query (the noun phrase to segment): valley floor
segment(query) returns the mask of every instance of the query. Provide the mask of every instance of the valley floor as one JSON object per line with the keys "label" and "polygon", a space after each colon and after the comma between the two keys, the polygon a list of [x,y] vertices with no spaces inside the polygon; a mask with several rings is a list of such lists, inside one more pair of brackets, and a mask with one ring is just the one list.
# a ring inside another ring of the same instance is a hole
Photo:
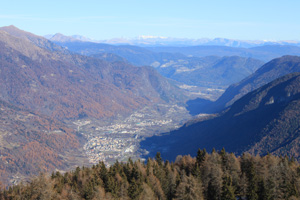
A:
{"label": "valley floor", "polygon": [[139,159],[141,155],[145,153],[139,147],[140,141],[147,137],[148,137],[179,128],[182,124],[191,118],[191,116],[188,112],[185,107],[176,105],[164,104],[159,104],[154,107],[146,107],[140,110],[138,110],[126,118],[120,116],[115,119],[98,120],[92,119],[85,119],[73,121],[71,125],[80,134],[86,138],[86,142],[83,148],[86,155],[90,163],[91,164],[95,164],[101,161],[108,165],[112,165],[116,160],[123,161],[127,161],[129,157],[135,160]]}

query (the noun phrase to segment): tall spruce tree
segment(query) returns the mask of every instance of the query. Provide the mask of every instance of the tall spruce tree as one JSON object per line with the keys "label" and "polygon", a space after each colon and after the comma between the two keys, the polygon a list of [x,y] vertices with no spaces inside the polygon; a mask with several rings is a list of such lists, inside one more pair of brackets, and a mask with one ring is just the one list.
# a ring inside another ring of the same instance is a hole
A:
{"label": "tall spruce tree", "polygon": [[235,194],[235,190],[233,186],[232,185],[232,179],[229,175],[225,175],[223,178],[223,182],[221,198],[225,200],[236,200]]}

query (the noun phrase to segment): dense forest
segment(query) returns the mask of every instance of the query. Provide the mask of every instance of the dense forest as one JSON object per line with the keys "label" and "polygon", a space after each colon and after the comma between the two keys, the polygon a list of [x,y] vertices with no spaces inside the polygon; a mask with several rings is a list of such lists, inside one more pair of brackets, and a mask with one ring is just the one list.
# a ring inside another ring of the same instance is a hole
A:
{"label": "dense forest", "polygon": [[30,182],[12,186],[1,191],[0,199],[68,199],[72,200],[81,199],[142,199],[192,199],[223,200],[247,199],[251,200],[292,199],[299,199],[300,189],[300,168],[299,163],[292,158],[284,157],[277,157],[269,154],[263,157],[250,155],[246,153],[237,158],[233,153],[227,153],[223,148],[219,153],[214,150],[210,153],[199,149],[195,158],[188,156],[178,156],[175,162],[171,163],[162,159],[159,152],[154,159],[148,159],[146,163],[139,160],[134,162],[130,158],[127,163],[117,162],[113,165],[108,167],[102,162],[89,168],[87,167],[78,167],[73,171],[64,173],[54,172],[50,175],[41,174]]}

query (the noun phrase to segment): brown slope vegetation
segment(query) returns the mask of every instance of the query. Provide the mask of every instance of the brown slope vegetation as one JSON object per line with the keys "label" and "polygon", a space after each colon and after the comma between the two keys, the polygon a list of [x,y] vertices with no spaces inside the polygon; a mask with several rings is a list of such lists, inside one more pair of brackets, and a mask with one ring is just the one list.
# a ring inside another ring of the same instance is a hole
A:
{"label": "brown slope vegetation", "polygon": [[300,73],[292,73],[280,78],[249,93],[234,103],[228,111],[217,117],[185,126],[166,135],[159,137],[154,137],[147,139],[141,143],[141,148],[146,148],[152,155],[161,150],[163,155],[169,159],[175,159],[176,155],[181,153],[190,154],[194,152],[198,147],[210,149],[215,148],[220,150],[223,146],[230,151],[240,154],[247,151],[252,153],[267,154],[268,152],[281,155],[287,154],[300,160],[299,150],[300,126],[299,122],[300,112]]}
{"label": "brown slope vegetation", "polygon": [[11,184],[11,181],[18,181],[41,172],[46,172],[57,169],[61,170],[65,170],[69,168],[71,163],[63,159],[67,152],[79,153],[80,142],[72,129],[68,128],[63,124],[51,118],[39,115],[17,107],[5,102],[0,101],[0,153],[1,157],[0,162],[0,180],[6,184]]}
{"label": "brown slope vegetation", "polygon": [[[0,31],[0,47],[1,79],[1,99],[26,108],[34,110],[60,119],[87,116],[98,118],[105,117],[112,117],[118,113],[123,114],[146,105],[158,102],[175,101],[185,99],[180,90],[173,86],[151,68],[143,68],[135,67],[125,63],[120,62],[112,64],[99,59],[76,55],[69,54],[65,54],[61,51],[51,51],[36,46],[32,41],[24,40],[21,36],[22,31],[18,30],[17,38],[4,31]],[[23,35],[27,36],[26,31]]]}
{"label": "brown slope vegetation", "polygon": [[185,98],[179,89],[173,86],[153,69],[144,67],[137,67],[121,62],[109,63],[99,59],[73,54],[38,36],[19,30],[14,27],[8,29],[0,30],[0,100],[2,106],[0,122],[1,131],[0,136],[1,140],[0,149],[1,158],[0,162],[1,180],[8,184],[10,180],[17,180],[25,178],[40,171],[48,171],[58,169],[63,170],[72,165],[77,160],[76,155],[80,156],[81,152],[76,151],[81,148],[80,140],[71,129],[66,128],[64,124],[60,123],[54,120],[75,119],[83,117],[91,117],[101,119],[105,117],[113,117],[119,114],[127,114],[139,108],[156,103],[179,102]]}

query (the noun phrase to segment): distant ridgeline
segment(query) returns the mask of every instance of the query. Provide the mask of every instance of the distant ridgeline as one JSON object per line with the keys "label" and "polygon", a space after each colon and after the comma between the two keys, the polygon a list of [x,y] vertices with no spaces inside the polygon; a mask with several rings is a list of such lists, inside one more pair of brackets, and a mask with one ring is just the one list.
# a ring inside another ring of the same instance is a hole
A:
{"label": "distant ridgeline", "polygon": [[233,153],[226,153],[223,148],[219,153],[213,150],[210,155],[204,150],[199,149],[195,158],[188,156],[178,156],[174,163],[164,162],[158,152],[155,159],[148,159],[147,163],[139,161],[134,162],[130,160],[126,163],[121,163],[117,162],[112,166],[108,168],[102,162],[90,168],[82,167],[70,172],[63,174],[59,172],[54,173],[50,176],[40,175],[27,184],[20,184],[1,191],[0,195],[0,199],[150,199],[189,199],[206,200],[222,199],[226,200],[245,199],[298,199],[300,192],[299,180],[300,182],[299,163],[287,157],[278,157],[271,155],[267,155],[263,157],[244,154],[240,157],[236,157]]}

